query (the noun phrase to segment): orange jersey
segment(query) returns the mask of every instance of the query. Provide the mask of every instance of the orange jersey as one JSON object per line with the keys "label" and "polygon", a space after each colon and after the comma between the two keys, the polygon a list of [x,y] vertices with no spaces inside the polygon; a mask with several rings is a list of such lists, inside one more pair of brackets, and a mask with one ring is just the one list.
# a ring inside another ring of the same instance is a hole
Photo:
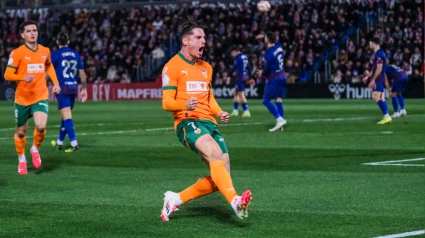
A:
{"label": "orange jersey", "polygon": [[[212,93],[211,84],[213,72],[210,64],[202,60],[197,60],[195,63],[188,60],[179,52],[165,65],[162,72],[163,94],[163,106],[166,99],[171,96],[173,100],[174,108],[167,111],[173,111],[173,115],[175,120],[175,129],[182,120],[188,119],[209,120],[215,123],[217,123],[214,117],[221,110],[216,102]],[[194,97],[198,98],[198,103],[196,109],[192,111],[187,111],[185,105],[189,98]]]}
{"label": "orange jersey", "polygon": [[34,77],[33,81],[29,83],[22,80],[18,81],[15,97],[15,103],[25,106],[33,104],[41,100],[48,100],[48,89],[46,83],[46,68],[51,62],[49,49],[39,44],[36,50],[32,50],[25,44],[11,52],[7,67],[17,69],[15,74],[20,76],[33,75]]}

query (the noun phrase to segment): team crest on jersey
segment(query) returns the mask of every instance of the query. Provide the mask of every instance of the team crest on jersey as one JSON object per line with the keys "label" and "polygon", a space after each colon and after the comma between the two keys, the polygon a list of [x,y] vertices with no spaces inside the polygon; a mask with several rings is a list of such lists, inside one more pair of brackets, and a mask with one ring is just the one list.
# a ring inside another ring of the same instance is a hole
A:
{"label": "team crest on jersey", "polygon": [[201,133],[201,129],[197,128],[195,131],[195,134],[200,134]]}
{"label": "team crest on jersey", "polygon": [[43,53],[42,56],[43,59],[46,59],[46,54]]}
{"label": "team crest on jersey", "polygon": [[205,69],[201,69],[203,70],[201,71],[204,77],[207,78],[207,73]]}

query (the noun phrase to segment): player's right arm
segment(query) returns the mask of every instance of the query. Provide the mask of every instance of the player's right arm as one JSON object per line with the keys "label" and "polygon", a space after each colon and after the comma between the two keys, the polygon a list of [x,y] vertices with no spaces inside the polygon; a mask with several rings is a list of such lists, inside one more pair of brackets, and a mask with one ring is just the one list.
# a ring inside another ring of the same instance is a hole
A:
{"label": "player's right arm", "polygon": [[232,76],[233,72],[235,72],[235,71],[238,67],[238,61],[235,57],[234,63],[230,71],[228,71],[228,75],[231,76]]}
{"label": "player's right arm", "polygon": [[385,85],[388,92],[389,93],[391,94],[391,89],[389,80],[387,76],[385,76]]}
{"label": "player's right arm", "polygon": [[264,67],[262,71],[261,72],[260,77],[265,76],[267,77],[269,75],[270,71],[270,67],[271,61],[267,56],[265,53],[263,60],[264,60]]}
{"label": "player's right arm", "polygon": [[[175,112],[179,111],[188,110],[190,111],[195,109],[197,105],[197,98],[191,98],[186,102],[181,101],[177,101],[176,99],[178,80],[179,75],[177,70],[174,70],[179,67],[171,67],[167,64],[163,69],[162,78],[162,89],[163,93],[162,104],[165,111]],[[190,104],[187,106],[188,102]]]}
{"label": "player's right arm", "polygon": [[34,76],[32,75],[20,75],[16,74],[21,58],[21,56],[17,53],[14,51],[12,51],[9,58],[8,63],[4,76],[5,80],[12,81],[24,81],[29,83],[30,82],[34,79]]}

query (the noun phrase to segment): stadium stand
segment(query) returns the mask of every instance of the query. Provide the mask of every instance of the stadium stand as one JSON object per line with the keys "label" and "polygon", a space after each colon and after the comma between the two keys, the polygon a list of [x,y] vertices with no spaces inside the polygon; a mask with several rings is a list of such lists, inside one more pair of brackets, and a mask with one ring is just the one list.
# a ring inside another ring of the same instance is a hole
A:
{"label": "stadium stand", "polygon": [[[32,19],[40,22],[40,43],[49,46],[52,50],[56,50],[55,37],[60,32],[67,32],[71,38],[71,46],[82,54],[86,67],[89,82],[121,82],[125,83],[155,80],[164,62],[174,55],[179,47],[177,28],[179,22],[188,15],[193,15],[202,20],[208,26],[205,58],[215,68],[214,84],[230,84],[231,80],[226,73],[233,60],[228,52],[231,46],[238,46],[247,54],[254,69],[262,68],[262,57],[265,45],[254,37],[262,31],[276,31],[285,51],[286,69],[288,76],[288,83],[324,83],[337,82],[359,83],[364,72],[369,66],[369,59],[372,53],[368,46],[368,39],[376,35],[384,39],[384,48],[387,53],[388,61],[403,67],[414,80],[419,80],[424,75],[423,50],[424,27],[422,1],[412,0],[361,1],[355,0],[341,1],[335,0],[279,1],[267,15],[258,12],[254,3],[202,4],[171,4],[154,6],[142,5],[126,9],[122,8],[86,8],[63,10],[54,9],[49,5],[59,1],[19,1],[24,7],[41,6],[35,10],[24,10],[8,6],[0,11],[0,53],[1,67],[4,68],[10,51],[21,43],[18,27],[24,19]],[[97,4],[108,3],[117,1],[92,1]],[[260,78],[256,83],[262,83]],[[159,3],[164,1],[150,1]]]}

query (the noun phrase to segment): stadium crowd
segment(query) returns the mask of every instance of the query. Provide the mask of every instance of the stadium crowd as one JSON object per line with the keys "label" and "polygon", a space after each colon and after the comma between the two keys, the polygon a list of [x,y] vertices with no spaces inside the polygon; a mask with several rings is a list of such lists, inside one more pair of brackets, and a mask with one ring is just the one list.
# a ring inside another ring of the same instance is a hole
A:
{"label": "stadium crowd", "polygon": [[[38,10],[28,11],[24,14],[13,11],[6,12],[0,9],[0,61],[6,62],[11,50],[21,44],[18,26],[25,19],[40,21],[39,42],[53,50],[57,49],[55,38],[59,32],[67,32],[71,40],[70,46],[82,54],[89,82],[121,82],[125,83],[139,81],[137,72],[153,59],[156,72],[161,66],[175,51],[179,47],[172,47],[178,40],[177,28],[182,19],[191,15],[203,20],[207,27],[207,46],[204,53],[204,59],[212,64],[215,74],[213,80],[213,84],[230,84],[232,80],[227,73],[233,62],[229,52],[232,47],[238,47],[248,55],[254,72],[262,67],[262,56],[265,50],[264,42],[255,38],[260,32],[273,31],[277,33],[284,49],[286,70],[289,83],[312,81],[311,72],[324,71],[324,61],[332,61],[331,82],[360,82],[361,76],[369,66],[369,59],[372,53],[368,46],[368,39],[374,36],[379,36],[385,41],[384,47],[389,62],[401,66],[414,78],[424,74],[423,51],[423,16],[422,1],[413,0],[397,1],[366,1],[310,0],[300,5],[290,0],[281,5],[276,5],[266,14],[257,11],[255,4],[190,5],[124,9],[117,10],[107,9],[79,9],[66,11]],[[344,37],[349,29],[359,29],[360,41],[356,42],[357,34]],[[370,27],[367,31],[366,18],[370,19]],[[378,17],[378,8],[383,14]],[[256,83],[262,83],[260,78]]]}

